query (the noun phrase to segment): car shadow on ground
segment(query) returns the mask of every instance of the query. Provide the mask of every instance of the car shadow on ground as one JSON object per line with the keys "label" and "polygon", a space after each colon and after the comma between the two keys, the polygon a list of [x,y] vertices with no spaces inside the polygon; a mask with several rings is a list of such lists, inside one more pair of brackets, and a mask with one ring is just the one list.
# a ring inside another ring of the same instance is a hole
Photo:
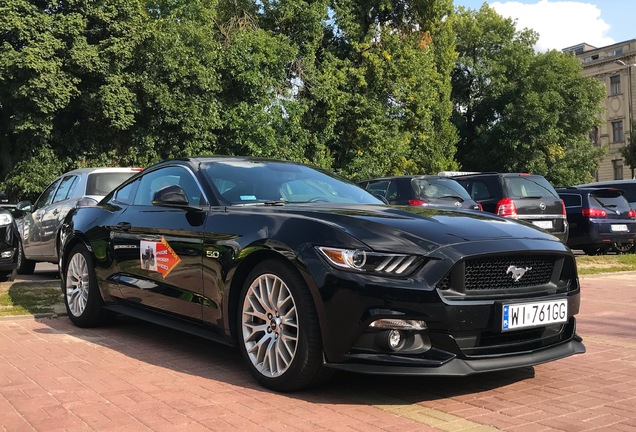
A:
{"label": "car shadow on ground", "polygon": [[[64,334],[88,343],[96,344],[136,360],[172,371],[196,376],[267,393],[272,392],[262,387],[252,378],[237,349],[174,330],[128,317],[119,316],[113,324],[99,328],[85,329],[74,327],[66,317],[39,319],[49,328],[36,331]],[[287,394],[288,397],[310,402],[343,404],[392,405],[410,404],[478,393],[506,386],[534,377],[534,368],[527,367],[513,370],[462,377],[385,376],[366,375],[337,371],[331,379],[320,387]]]}

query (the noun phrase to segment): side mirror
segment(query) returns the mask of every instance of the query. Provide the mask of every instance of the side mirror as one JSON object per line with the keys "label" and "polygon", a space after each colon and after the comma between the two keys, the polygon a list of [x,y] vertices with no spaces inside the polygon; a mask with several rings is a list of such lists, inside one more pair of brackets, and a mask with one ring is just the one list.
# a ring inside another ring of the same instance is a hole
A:
{"label": "side mirror", "polygon": [[183,189],[178,185],[170,185],[162,188],[157,191],[153,196],[152,205],[159,206],[188,207],[189,203],[188,199]]}
{"label": "side mirror", "polygon": [[29,201],[21,201],[16,205],[16,209],[25,212],[32,212],[33,210],[33,206],[31,202]]}

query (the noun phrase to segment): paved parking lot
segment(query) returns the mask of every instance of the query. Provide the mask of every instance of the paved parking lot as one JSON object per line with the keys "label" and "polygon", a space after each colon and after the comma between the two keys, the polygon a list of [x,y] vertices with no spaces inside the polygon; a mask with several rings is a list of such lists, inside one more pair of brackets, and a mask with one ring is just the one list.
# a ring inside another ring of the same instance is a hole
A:
{"label": "paved parking lot", "polygon": [[376,377],[341,373],[320,389],[290,394],[275,394],[256,385],[243,365],[237,351],[194,337],[130,319],[123,318],[111,327],[84,330],[72,326],[66,317],[38,319],[29,318],[0,318],[0,426],[7,431],[249,431],[479,431],[502,430],[527,431],[585,431],[589,430],[636,431],[636,273],[623,273],[606,276],[582,278],[582,310],[579,316],[579,330],[587,347],[587,353],[536,367],[464,378]]}

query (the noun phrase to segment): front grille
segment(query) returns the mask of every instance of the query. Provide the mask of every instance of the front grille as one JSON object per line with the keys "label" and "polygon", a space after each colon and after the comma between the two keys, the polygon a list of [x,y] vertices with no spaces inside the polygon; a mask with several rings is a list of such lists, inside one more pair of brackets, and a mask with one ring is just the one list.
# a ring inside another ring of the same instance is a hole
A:
{"label": "front grille", "polygon": [[[554,258],[550,257],[494,257],[490,258],[484,258],[467,261],[465,267],[465,291],[495,290],[528,287],[546,284],[550,281],[554,265]],[[514,280],[516,272],[524,272],[518,281]]]}
{"label": "front grille", "polygon": [[468,259],[455,265],[451,271],[437,286],[441,293],[448,298],[493,296],[497,297],[501,295],[506,296],[531,292],[536,294],[542,291],[567,291],[572,279],[577,274],[569,270],[573,264],[568,265],[563,256],[549,255],[498,255]]}

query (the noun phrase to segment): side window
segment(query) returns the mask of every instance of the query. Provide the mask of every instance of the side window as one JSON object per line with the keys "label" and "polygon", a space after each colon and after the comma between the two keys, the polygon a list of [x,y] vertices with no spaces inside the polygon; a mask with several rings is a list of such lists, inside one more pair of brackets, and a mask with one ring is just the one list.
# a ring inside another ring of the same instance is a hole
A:
{"label": "side window", "polygon": [[372,193],[380,196],[387,197],[387,190],[390,182],[387,180],[383,180],[379,181],[369,182],[369,183],[366,187],[367,190]]}
{"label": "side window", "polygon": [[560,197],[564,202],[565,207],[581,207],[582,203],[582,200],[580,195],[568,194],[562,194],[564,195],[560,195]]}
{"label": "side window", "polygon": [[55,192],[57,188],[60,183],[61,179],[58,179],[50,185],[41,195],[36,202],[34,206],[34,210],[41,208],[51,203]]}
{"label": "side window", "polygon": [[78,182],[78,176],[65,176],[62,180],[52,200],[53,203],[67,199],[72,193],[74,189]]}
{"label": "side window", "polygon": [[183,189],[191,205],[203,205],[207,203],[202,192],[198,186],[192,174],[185,168],[177,166],[172,166],[159,169],[148,173],[141,178],[133,203],[135,205],[139,205],[150,206],[157,191],[167,186],[178,185]]}
{"label": "side window", "polygon": [[134,194],[140,182],[139,180],[138,180],[131,183],[120,189],[115,193],[114,200],[115,202],[123,204],[127,204],[129,205],[133,203]]}
{"label": "side window", "polygon": [[397,181],[393,180],[395,181],[391,181],[387,190],[386,195],[387,200],[392,201],[394,201],[398,199],[398,188]]}
{"label": "side window", "polygon": [[470,189],[472,199],[476,201],[481,201],[491,199],[492,195],[489,190],[487,186],[484,182],[478,180],[473,182],[472,183]]}

